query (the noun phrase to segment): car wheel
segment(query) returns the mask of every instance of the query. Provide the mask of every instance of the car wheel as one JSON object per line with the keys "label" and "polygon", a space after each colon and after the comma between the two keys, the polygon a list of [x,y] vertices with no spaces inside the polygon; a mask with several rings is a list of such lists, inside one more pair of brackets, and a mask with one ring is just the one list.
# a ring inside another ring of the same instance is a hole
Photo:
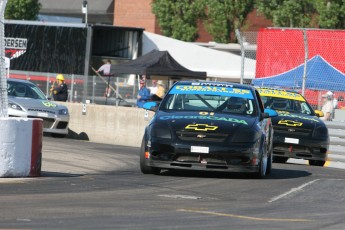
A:
{"label": "car wheel", "polygon": [[255,173],[255,178],[261,179],[265,177],[266,175],[268,164],[268,160],[267,153],[268,152],[264,151],[263,152],[261,155],[260,161],[259,168],[258,172]]}
{"label": "car wheel", "polygon": [[140,168],[142,173],[145,174],[159,174],[161,169],[153,167],[147,165],[148,158],[147,160],[145,157],[145,146],[146,144],[144,138],[141,145],[140,154]]}
{"label": "car wheel", "polygon": [[313,160],[309,160],[309,165],[315,166],[319,166],[323,167],[325,163],[325,161]]}
{"label": "car wheel", "polygon": [[271,174],[272,170],[273,161],[272,157],[272,153],[270,154],[269,154],[267,162],[267,168],[266,173],[267,175]]}
{"label": "car wheel", "polygon": [[273,152],[272,150],[273,148],[271,140],[268,147],[268,154],[267,152],[268,157],[268,161],[267,166],[266,174],[271,174],[273,165]]}
{"label": "car wheel", "polygon": [[286,163],[288,159],[288,157],[274,156],[273,158],[273,162],[278,163]]}

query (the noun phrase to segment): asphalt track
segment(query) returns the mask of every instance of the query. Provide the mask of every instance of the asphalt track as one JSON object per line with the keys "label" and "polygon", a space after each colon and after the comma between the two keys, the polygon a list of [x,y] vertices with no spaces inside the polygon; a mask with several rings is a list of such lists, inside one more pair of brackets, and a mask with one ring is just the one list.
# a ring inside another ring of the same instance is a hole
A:
{"label": "asphalt track", "polygon": [[343,167],[332,167],[332,159],[326,167],[309,166],[302,161],[294,162],[290,160],[285,164],[274,164],[273,174],[262,180],[253,178],[249,175],[237,174],[176,171],[165,171],[160,175],[141,175],[138,164],[139,158],[139,148],[99,144],[75,140],[44,137],[43,148],[42,176],[37,178],[0,178],[0,229],[340,229],[345,229],[345,172]]}

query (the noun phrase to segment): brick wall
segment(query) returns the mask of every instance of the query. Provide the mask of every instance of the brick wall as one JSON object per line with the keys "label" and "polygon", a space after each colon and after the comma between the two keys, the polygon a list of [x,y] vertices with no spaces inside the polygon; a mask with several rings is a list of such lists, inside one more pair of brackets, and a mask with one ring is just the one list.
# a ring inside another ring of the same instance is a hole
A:
{"label": "brick wall", "polygon": [[156,19],[154,15],[151,11],[151,4],[152,0],[115,0],[114,9],[114,25],[119,26],[134,27],[145,28],[146,31],[154,33],[157,31]]}
{"label": "brick wall", "polygon": [[[152,0],[115,0],[114,9],[114,26],[120,26],[135,27],[144,28],[146,31],[158,34],[162,34],[160,30],[156,19],[154,15],[151,11],[151,4]],[[257,31],[261,28],[271,26],[272,24],[271,22],[261,15],[257,14],[256,10],[255,10],[247,16],[247,26],[242,30],[249,31]],[[213,40],[212,36],[206,31],[203,24],[199,22],[199,37],[195,42],[208,42]]]}

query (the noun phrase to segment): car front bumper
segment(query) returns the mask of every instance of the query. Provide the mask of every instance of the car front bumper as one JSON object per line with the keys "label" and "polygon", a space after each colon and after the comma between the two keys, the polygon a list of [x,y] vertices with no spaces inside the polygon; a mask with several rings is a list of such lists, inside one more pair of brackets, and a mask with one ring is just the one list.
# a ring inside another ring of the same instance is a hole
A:
{"label": "car front bumper", "polygon": [[[149,152],[149,158],[147,162],[149,166],[165,169],[201,170],[206,171],[218,171],[241,172],[257,172],[259,168],[258,151],[253,146],[253,144],[240,144],[233,146],[222,146],[222,145],[199,143],[192,144],[180,142],[158,141],[152,141],[146,147],[146,151]],[[197,147],[202,147],[204,150],[208,148],[208,152],[192,152],[192,146]]]}
{"label": "car front bumper", "polygon": [[[295,136],[288,136],[280,135],[275,132],[273,140],[273,155],[276,156],[309,160],[314,160],[327,161],[327,155],[329,147],[329,138],[321,139],[315,139],[308,137],[303,137],[299,138]],[[291,143],[295,141],[297,143]]]}

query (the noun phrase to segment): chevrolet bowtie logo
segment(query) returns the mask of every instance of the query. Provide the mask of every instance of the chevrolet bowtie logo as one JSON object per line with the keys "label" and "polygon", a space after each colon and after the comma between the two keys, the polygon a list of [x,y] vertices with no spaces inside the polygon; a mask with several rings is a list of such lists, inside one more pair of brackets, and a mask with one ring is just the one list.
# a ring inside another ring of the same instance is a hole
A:
{"label": "chevrolet bowtie logo", "polygon": [[281,120],[278,122],[278,124],[282,124],[283,125],[296,127],[297,126],[301,126],[304,124],[300,122],[297,122],[289,120]]}
{"label": "chevrolet bowtie logo", "polygon": [[213,126],[206,124],[190,124],[186,126],[185,129],[189,129],[199,131],[213,131],[217,129],[219,127],[217,126]]}

